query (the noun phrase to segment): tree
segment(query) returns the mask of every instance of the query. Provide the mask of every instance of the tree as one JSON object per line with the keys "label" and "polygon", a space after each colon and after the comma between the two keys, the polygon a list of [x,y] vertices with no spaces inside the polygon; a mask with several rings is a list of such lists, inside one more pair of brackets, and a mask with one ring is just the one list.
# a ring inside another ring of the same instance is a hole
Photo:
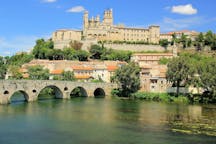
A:
{"label": "tree", "polygon": [[71,41],[69,44],[70,48],[72,48],[76,50],[81,50],[83,44],[81,42],[74,40],[76,41]]}
{"label": "tree", "polygon": [[191,69],[191,64],[190,66],[189,61],[187,57],[181,56],[180,57],[174,58],[168,63],[168,69],[166,73],[166,77],[168,81],[172,82],[177,88],[176,93],[178,97],[179,93],[179,88],[182,83],[184,83],[184,85],[188,84],[190,82],[189,78],[191,77],[189,76],[193,76]]}
{"label": "tree", "polygon": [[36,80],[48,80],[49,78],[49,70],[48,69],[44,69],[43,66],[37,65],[29,67],[28,66],[29,79]]}
{"label": "tree", "polygon": [[5,62],[4,57],[1,57],[0,55],[0,79],[5,79],[5,77],[7,69]]}
{"label": "tree", "polygon": [[204,38],[205,45],[209,46],[213,44],[212,43],[214,42],[214,33],[213,35],[212,31],[208,31],[205,35],[205,40]]}
{"label": "tree", "polygon": [[140,69],[138,65],[132,62],[127,65],[124,65],[116,71],[113,77],[114,81],[118,83],[119,84],[121,88],[118,90],[120,91],[119,96],[123,96],[125,97],[129,96],[133,93],[139,90],[140,88]]}
{"label": "tree", "polygon": [[164,46],[164,48],[166,51],[169,44],[169,41],[166,39],[161,39],[159,42],[159,43],[163,48]]}
{"label": "tree", "polygon": [[50,39],[46,41],[43,39],[38,39],[36,42],[36,44],[33,49],[33,54],[36,59],[48,59],[48,58],[47,54],[51,51],[49,50],[53,50],[54,46],[54,44],[52,40]]}
{"label": "tree", "polygon": [[8,69],[8,71],[11,75],[10,79],[22,79],[23,77],[21,72],[20,71],[20,67],[16,65],[10,65]]}
{"label": "tree", "polygon": [[70,81],[74,81],[75,80],[74,73],[75,72],[69,71],[63,71],[62,76],[62,80]]}
{"label": "tree", "polygon": [[184,49],[185,48],[187,47],[187,40],[188,42],[187,38],[187,34],[186,36],[183,32],[179,40],[181,43]]}
{"label": "tree", "polygon": [[13,65],[20,66],[24,64],[24,63],[28,63],[29,62],[33,59],[33,55],[23,52],[22,53],[14,55],[10,57],[8,57],[7,64],[8,65]]}
{"label": "tree", "polygon": [[104,53],[105,49],[105,48],[98,45],[92,45],[89,52],[90,52],[92,60],[93,59],[101,59],[101,55]]}
{"label": "tree", "polygon": [[205,61],[204,60],[200,66],[201,70],[199,74],[200,74],[200,78],[202,83],[202,87],[204,88],[207,93],[208,91],[210,96],[211,96],[209,100],[211,102],[216,102],[216,74],[215,76],[216,72],[216,59],[214,58],[210,58]]}
{"label": "tree", "polygon": [[198,50],[198,51],[203,49],[203,45],[204,39],[203,33],[200,33],[195,39],[196,50]]}

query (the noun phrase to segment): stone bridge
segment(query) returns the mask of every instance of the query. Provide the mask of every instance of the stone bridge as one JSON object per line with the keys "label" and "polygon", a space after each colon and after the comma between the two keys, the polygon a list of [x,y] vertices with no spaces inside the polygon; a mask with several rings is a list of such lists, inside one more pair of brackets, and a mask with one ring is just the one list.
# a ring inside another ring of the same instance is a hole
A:
{"label": "stone bridge", "polygon": [[100,83],[80,82],[64,81],[44,80],[1,80],[0,83],[0,104],[9,104],[14,93],[19,92],[21,92],[24,96],[26,101],[30,102],[32,101],[36,101],[41,91],[46,88],[51,88],[54,90],[55,98],[70,99],[71,95],[71,94],[74,90],[78,88],[83,96],[89,97],[104,96],[108,96],[111,94],[111,90],[115,88],[117,88],[117,84],[109,83]]}

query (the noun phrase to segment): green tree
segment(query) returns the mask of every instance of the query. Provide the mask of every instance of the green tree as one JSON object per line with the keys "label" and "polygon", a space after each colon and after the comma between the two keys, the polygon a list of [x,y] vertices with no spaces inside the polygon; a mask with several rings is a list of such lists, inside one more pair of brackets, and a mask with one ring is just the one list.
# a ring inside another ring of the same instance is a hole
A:
{"label": "green tree", "polygon": [[205,45],[210,46],[211,46],[214,41],[214,33],[213,35],[212,31],[208,31],[205,35],[205,37],[204,41]]}
{"label": "green tree", "polygon": [[184,85],[187,85],[190,81],[189,77],[195,75],[192,73],[191,66],[189,63],[189,61],[187,57],[179,56],[181,57],[173,58],[168,64],[168,69],[166,73],[166,77],[168,81],[172,82],[177,88],[176,93],[178,97],[179,93],[179,89],[181,84],[184,83]]}
{"label": "green tree", "polygon": [[54,44],[52,40],[50,39],[46,41],[43,39],[38,39],[36,42],[36,44],[33,49],[33,52],[32,52],[35,58],[38,59],[48,59],[48,58],[47,54],[50,53],[51,49],[52,51],[54,47]]}
{"label": "green tree", "polygon": [[214,58],[210,58],[204,61],[202,61],[202,64],[200,66],[201,70],[199,74],[200,74],[200,78],[202,83],[202,87],[206,90],[205,91],[209,92],[209,96],[210,96],[208,101],[212,102],[216,102],[216,74],[215,76],[216,72],[216,59]]}
{"label": "green tree", "polygon": [[5,61],[4,57],[1,57],[0,55],[0,79],[5,79],[5,77],[7,69],[5,62]]}
{"label": "green tree", "polygon": [[169,44],[169,41],[166,39],[161,39],[159,42],[159,43],[163,48],[164,46],[165,51],[166,50]]}
{"label": "green tree", "polygon": [[75,80],[74,73],[75,72],[69,71],[64,71],[62,74],[62,80],[69,81],[74,81]]}
{"label": "green tree", "polygon": [[23,52],[22,53],[14,55],[10,57],[8,57],[7,61],[7,65],[13,65],[20,66],[24,64],[25,63],[27,63],[31,61],[34,57],[33,55]]}
{"label": "green tree", "polygon": [[204,37],[203,33],[200,33],[195,39],[196,50],[202,50],[203,49],[204,41]]}
{"label": "green tree", "polygon": [[116,71],[113,77],[114,81],[118,83],[119,84],[121,88],[118,90],[120,91],[119,96],[123,96],[125,97],[129,96],[133,93],[139,90],[140,88],[140,70],[139,66],[132,62],[127,65],[124,65]]}
{"label": "green tree", "polygon": [[188,39],[187,38],[187,34],[186,36],[183,32],[179,40],[183,47],[184,48],[188,47],[187,46]]}
{"label": "green tree", "polygon": [[8,69],[8,71],[11,75],[10,79],[22,79],[23,77],[22,78],[22,73],[20,71],[20,67],[16,65],[10,65]]}
{"label": "green tree", "polygon": [[98,45],[92,45],[89,51],[91,55],[91,58],[94,59],[101,59],[101,55],[104,53],[105,49],[105,48]]}
{"label": "green tree", "polygon": [[44,69],[43,66],[38,65],[34,66],[28,67],[29,79],[36,80],[48,80],[49,78],[49,70],[48,69]]}

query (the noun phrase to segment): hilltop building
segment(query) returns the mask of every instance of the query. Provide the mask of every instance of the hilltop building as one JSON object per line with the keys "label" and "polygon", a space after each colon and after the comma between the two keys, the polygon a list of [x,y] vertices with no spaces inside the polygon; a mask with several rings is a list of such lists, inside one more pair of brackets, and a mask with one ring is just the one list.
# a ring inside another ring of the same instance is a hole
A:
{"label": "hilltop building", "polygon": [[114,25],[113,20],[114,18],[112,9],[110,9],[104,11],[103,21],[100,20],[100,16],[93,17],[89,19],[89,13],[85,10],[83,17],[83,30],[80,31],[76,30],[59,30],[55,31],[52,35],[52,40],[54,41],[55,47],[55,48],[60,49],[69,46],[70,41],[74,41],[75,40],[79,41],[83,40],[86,41],[90,40],[101,41],[139,41],[158,44],[160,39],[160,27],[158,26],[153,26],[153,25],[146,29],[144,28],[140,28],[126,27],[123,25]]}

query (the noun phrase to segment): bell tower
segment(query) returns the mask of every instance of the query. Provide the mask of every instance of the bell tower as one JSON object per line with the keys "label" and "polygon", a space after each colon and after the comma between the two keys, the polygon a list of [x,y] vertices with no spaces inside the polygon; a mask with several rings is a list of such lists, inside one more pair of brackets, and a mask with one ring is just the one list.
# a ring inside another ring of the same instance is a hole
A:
{"label": "bell tower", "polygon": [[85,11],[83,17],[83,31],[84,35],[85,35],[87,28],[88,30],[89,24],[88,15],[88,11]]}
{"label": "bell tower", "polygon": [[111,26],[113,25],[113,13],[112,9],[108,9],[110,10],[106,10],[105,9],[104,14],[103,24]]}

